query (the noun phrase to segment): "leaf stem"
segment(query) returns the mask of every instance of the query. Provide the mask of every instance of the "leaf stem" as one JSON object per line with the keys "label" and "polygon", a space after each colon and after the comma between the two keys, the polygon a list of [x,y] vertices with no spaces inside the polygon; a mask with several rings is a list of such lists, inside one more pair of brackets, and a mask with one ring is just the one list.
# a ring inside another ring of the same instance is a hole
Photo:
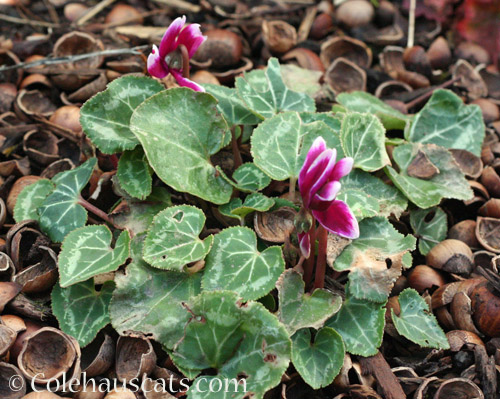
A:
{"label": "leaf stem", "polygon": [[183,62],[182,73],[183,77],[189,79],[190,77],[189,58],[189,54],[187,49],[185,45],[181,44],[180,43],[178,47],[181,52]]}
{"label": "leaf stem", "polygon": [[429,98],[434,92],[434,91],[439,89],[446,88],[461,79],[459,77],[455,77],[445,82],[440,85],[433,88],[427,92],[418,97],[406,104],[405,105],[407,110],[408,110]]}
{"label": "leaf stem", "polygon": [[238,142],[236,138],[235,130],[231,128],[231,143],[233,156],[234,168],[235,170],[239,168],[243,163],[241,153],[239,149]]}
{"label": "leaf stem", "polygon": [[319,288],[323,288],[324,284],[326,269],[326,256],[328,237],[328,232],[324,227],[320,225],[318,229],[318,253],[316,263],[315,280],[314,285],[314,289]]}
{"label": "leaf stem", "polygon": [[315,252],[316,230],[316,226],[315,228],[316,221],[314,220],[311,228],[309,232],[310,236],[311,252],[308,258],[306,259],[304,267],[304,276],[303,276],[306,288],[310,285],[312,278],[314,266]]}
{"label": "leaf stem", "polygon": [[289,193],[291,198],[288,198],[292,201],[296,200],[295,199],[295,193],[297,178],[293,177],[290,177],[289,182]]}
{"label": "leaf stem", "polygon": [[116,222],[114,222],[109,216],[108,214],[103,211],[87,201],[81,197],[78,199],[78,203],[82,206],[88,211],[99,217],[106,222],[112,225],[114,228],[122,230],[124,228],[114,223]]}

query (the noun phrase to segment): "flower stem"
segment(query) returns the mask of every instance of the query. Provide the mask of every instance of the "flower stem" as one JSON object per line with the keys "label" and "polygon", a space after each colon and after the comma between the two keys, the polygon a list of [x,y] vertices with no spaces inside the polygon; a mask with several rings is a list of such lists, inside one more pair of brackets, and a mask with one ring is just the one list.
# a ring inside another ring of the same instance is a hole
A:
{"label": "flower stem", "polygon": [[189,79],[190,77],[189,58],[189,54],[186,46],[182,44],[179,44],[178,47],[181,52],[183,62],[182,73],[183,77]]}
{"label": "flower stem", "polygon": [[319,288],[323,288],[324,284],[326,268],[326,256],[328,237],[328,232],[324,227],[320,225],[318,229],[318,252],[316,264],[315,279],[314,285],[314,289]]}
{"label": "flower stem", "polygon": [[289,182],[289,188],[290,200],[294,202],[295,196],[296,183],[297,179],[293,177],[290,177]]}
{"label": "flower stem", "polygon": [[232,135],[231,142],[233,156],[234,168],[235,169],[239,168],[242,164],[243,162],[239,148],[238,143],[234,129],[231,129],[231,137]]}
{"label": "flower stem", "polygon": [[311,252],[309,256],[306,260],[304,268],[304,281],[307,289],[311,282],[313,273],[314,266],[315,252],[315,246],[316,234],[315,221],[313,221],[312,226],[309,233],[310,235],[311,248]]}
{"label": "flower stem", "polygon": [[95,215],[99,217],[106,222],[112,225],[114,228],[118,229],[122,229],[124,228],[118,225],[110,218],[108,214],[103,211],[90,203],[81,197],[78,199],[78,203],[84,207],[87,210]]}

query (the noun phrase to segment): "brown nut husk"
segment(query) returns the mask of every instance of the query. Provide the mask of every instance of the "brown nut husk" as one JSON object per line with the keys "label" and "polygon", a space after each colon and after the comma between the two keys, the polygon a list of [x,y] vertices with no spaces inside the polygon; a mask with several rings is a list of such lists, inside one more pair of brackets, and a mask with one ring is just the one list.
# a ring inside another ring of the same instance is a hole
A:
{"label": "brown nut husk", "polygon": [[355,64],[343,58],[338,58],[326,70],[324,79],[335,94],[339,94],[343,92],[360,91],[366,91],[366,80],[367,82],[366,72]]}
{"label": "brown nut husk", "polygon": [[257,235],[262,239],[269,242],[280,243],[284,243],[294,229],[294,219],[297,213],[292,207],[281,207],[274,211],[262,213],[257,211],[254,215],[254,225]]}
{"label": "brown nut husk", "polygon": [[500,219],[493,218],[487,217],[477,217],[476,233],[476,237],[479,243],[487,250],[496,253],[500,253],[500,231],[498,231],[500,226]]}
{"label": "brown nut husk", "polygon": [[115,364],[117,377],[121,381],[125,380],[129,381],[135,378],[141,378],[144,374],[149,375],[155,367],[157,358],[151,343],[149,340],[140,338],[121,336],[118,340],[116,350],[116,360]]}
{"label": "brown nut husk", "polygon": [[1,325],[0,323],[0,357],[4,357],[13,345],[15,341],[17,336],[17,332],[6,325],[2,323]]}
{"label": "brown nut husk", "polygon": [[283,60],[295,60],[300,67],[306,69],[323,72],[326,70],[320,58],[317,54],[310,50],[305,48],[295,48],[287,53],[280,58]]}
{"label": "brown nut husk", "polygon": [[49,119],[49,121],[57,125],[70,130],[77,134],[81,134],[82,128],[79,121],[80,117],[80,108],[76,106],[68,105],[60,107],[53,113]]}
{"label": "brown nut husk", "polygon": [[476,221],[472,220],[464,220],[452,226],[448,232],[448,238],[462,241],[468,246],[472,248],[479,248],[479,242],[477,241],[475,232],[476,230]]}
{"label": "brown nut husk", "polygon": [[193,57],[193,60],[199,63],[209,63],[208,66],[215,68],[225,68],[234,66],[238,64],[242,57],[243,46],[241,38],[235,33],[228,30],[214,29],[206,32],[207,39],[199,48]]}
{"label": "brown nut husk", "polygon": [[426,258],[429,266],[452,273],[462,275],[468,275],[472,271],[473,263],[473,255],[471,249],[464,242],[453,239],[447,239],[434,246],[428,254]]}
{"label": "brown nut husk", "polygon": [[[22,349],[18,357],[18,364],[22,373],[28,380],[40,385],[45,385],[50,382],[55,385],[57,390],[63,390],[68,387],[74,377],[78,377],[81,371],[80,366],[80,348],[76,340],[57,329],[50,327],[45,327],[36,331],[25,339]],[[66,376],[65,380],[66,384],[60,383],[58,389],[53,380],[62,380],[62,376]]]}
{"label": "brown nut husk", "polygon": [[453,330],[446,333],[450,346],[450,350],[454,352],[460,351],[464,346],[469,349],[476,345],[484,346],[484,343],[480,337],[476,334],[468,331],[460,330]]}
{"label": "brown nut husk", "polygon": [[11,107],[17,95],[17,89],[15,85],[11,83],[0,83],[0,114],[10,111]]}
{"label": "brown nut husk", "polygon": [[457,292],[454,297],[450,305],[450,312],[452,316],[454,323],[458,329],[472,332],[480,336],[482,335],[477,329],[472,319],[472,303],[470,297],[466,293],[462,292]]}
{"label": "brown nut husk", "polygon": [[57,281],[58,276],[57,261],[57,256],[51,248],[43,246],[38,247],[43,254],[41,260],[37,263],[22,270],[22,271],[15,275],[13,281],[23,286],[22,292],[30,294],[31,293],[41,293],[53,287]]}
{"label": "brown nut husk", "polygon": [[136,399],[136,397],[134,393],[130,390],[126,388],[122,387],[121,388],[117,388],[113,390],[113,391],[106,395],[104,399]]}
{"label": "brown nut husk", "polygon": [[482,47],[478,44],[471,42],[462,42],[456,47],[455,51],[455,55],[458,59],[462,59],[466,60],[475,65],[480,64],[490,64],[490,57],[487,51]]}
{"label": "brown nut husk", "polygon": [[473,382],[467,379],[463,378],[453,378],[444,381],[440,386],[434,396],[434,399],[445,399],[456,398],[460,397],[462,399],[484,399],[483,393],[479,387]]}
{"label": "brown nut husk", "polygon": [[459,59],[452,69],[452,77],[460,79],[455,84],[466,89],[467,91],[468,97],[472,100],[487,96],[488,90],[486,85],[479,73],[475,70],[473,66],[463,59]]}
{"label": "brown nut husk", "polygon": [[0,396],[4,399],[19,399],[23,397],[26,393],[26,382],[24,378],[23,378],[19,369],[13,365],[5,362],[0,362]]}
{"label": "brown nut husk", "polygon": [[468,177],[475,179],[479,178],[483,169],[483,164],[480,158],[475,155],[467,150],[459,149],[452,149],[448,150],[452,153],[454,159],[457,163],[461,171]]}
{"label": "brown nut husk", "polygon": [[112,338],[107,333],[100,333],[95,340],[82,351],[82,358],[81,363],[82,371],[86,373],[87,376],[92,377],[104,374],[110,369],[113,364],[115,356],[115,344]]}
{"label": "brown nut husk", "polygon": [[410,71],[416,72],[423,75],[428,77],[432,76],[432,69],[430,61],[424,48],[420,46],[413,46],[404,50],[403,56],[403,60],[406,68]]}
{"label": "brown nut husk", "polygon": [[368,24],[373,18],[375,13],[373,5],[369,2],[365,0],[350,0],[344,2],[337,7],[335,11],[335,16],[338,21],[346,25],[351,28],[362,26]]}
{"label": "brown nut husk", "polygon": [[451,63],[452,59],[452,54],[447,40],[443,37],[439,35],[432,43],[429,47],[427,51],[427,55],[430,63],[433,69],[444,70],[448,68]]}
{"label": "brown nut husk", "polygon": [[471,298],[471,304],[473,313],[473,317],[476,327],[483,333],[491,338],[500,337],[500,299],[487,283],[485,282],[480,284],[472,291]]}
{"label": "brown nut husk", "polygon": [[30,175],[24,176],[16,180],[9,193],[6,204],[8,212],[12,215],[15,204],[18,196],[23,189],[29,185],[30,185],[41,179],[39,176]]}
{"label": "brown nut husk", "polygon": [[500,218],[500,199],[496,198],[492,198],[487,201],[480,207],[478,211],[480,215],[488,217],[496,218]]}
{"label": "brown nut husk", "polygon": [[48,165],[60,158],[59,154],[58,139],[55,135],[48,131],[44,130],[34,130],[25,134],[23,138],[23,150],[31,160],[44,166]]}
{"label": "brown nut husk", "polygon": [[262,37],[264,42],[273,53],[281,54],[285,53],[297,45],[297,32],[294,26],[291,25],[284,21],[278,20],[270,21],[264,20],[262,23]]}
{"label": "brown nut husk", "polygon": [[497,172],[495,168],[491,166],[488,166],[483,169],[480,180],[481,182],[487,190],[489,194],[494,197],[500,197],[500,177]]}
{"label": "brown nut husk", "polygon": [[25,120],[29,120],[30,117],[38,116],[49,117],[56,111],[57,107],[43,93],[38,90],[28,90],[22,89],[17,96],[14,105],[14,109],[19,118]]}
{"label": "brown nut husk", "polygon": [[22,288],[19,284],[12,282],[0,282],[0,313],[3,312],[4,307],[8,303],[13,299],[20,293]]}
{"label": "brown nut husk", "polygon": [[487,124],[496,121],[500,119],[500,111],[498,106],[493,102],[487,99],[482,98],[478,98],[471,103],[478,105],[481,109],[483,117],[484,123]]}
{"label": "brown nut husk", "polygon": [[361,68],[369,68],[372,61],[372,51],[364,42],[347,36],[343,37],[335,37],[324,42],[321,46],[320,58],[326,68],[328,68],[332,62],[341,57],[350,61]]}
{"label": "brown nut husk", "polygon": [[426,265],[418,265],[413,268],[410,272],[408,276],[408,283],[410,287],[418,291],[420,294],[427,290],[438,288],[444,285],[446,282],[442,274],[438,271]]}
{"label": "brown nut husk", "polygon": [[41,391],[37,392],[32,392],[21,398],[23,399],[61,399],[61,397],[60,396],[48,391]]}

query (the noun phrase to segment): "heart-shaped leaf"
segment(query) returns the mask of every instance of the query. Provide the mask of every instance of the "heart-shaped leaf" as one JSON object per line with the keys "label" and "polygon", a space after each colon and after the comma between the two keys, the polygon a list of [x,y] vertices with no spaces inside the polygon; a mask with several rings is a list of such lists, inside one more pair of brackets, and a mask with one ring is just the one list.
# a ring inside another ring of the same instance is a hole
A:
{"label": "heart-shaped leaf", "polygon": [[412,119],[407,115],[403,114],[374,96],[366,92],[355,91],[350,93],[341,93],[336,98],[337,101],[351,111],[360,112],[364,112],[376,115],[381,121],[384,126],[388,130],[403,130],[405,127],[407,122]]}
{"label": "heart-shaped leaf", "polygon": [[297,92],[306,94],[313,98],[320,92],[321,88],[320,80],[324,72],[299,67],[299,66],[292,64],[282,64],[280,67],[283,80],[286,86],[290,89]]}
{"label": "heart-shaped leaf", "polygon": [[24,220],[39,220],[38,208],[41,206],[47,197],[54,190],[55,186],[53,182],[47,179],[41,179],[24,188],[19,194],[16,200],[13,217],[17,223],[18,223]]}
{"label": "heart-shaped leaf", "polygon": [[80,228],[73,231],[67,235],[62,245],[61,251],[58,258],[60,277],[60,283],[61,287],[66,287],[88,279],[99,274],[114,271],[126,261],[129,256],[130,237],[127,231],[123,231],[117,239],[114,249],[110,247],[112,239],[112,234],[108,227],[103,225],[92,225]]}
{"label": "heart-shaped leaf", "polygon": [[[334,269],[338,271],[350,270],[349,277],[349,291],[354,297],[375,302],[382,302],[386,300],[397,278],[401,275],[402,267],[408,267],[412,264],[404,264],[404,254],[416,248],[416,239],[411,235],[404,236],[397,231],[385,217],[376,217],[365,219],[359,223],[360,236],[344,249],[342,253],[336,259],[333,265]],[[387,264],[387,259],[390,259],[390,265]]]}
{"label": "heart-shaped leaf", "polygon": [[340,134],[340,138],[345,155],[354,158],[354,167],[367,171],[375,171],[382,168],[387,165],[390,165],[390,160],[385,147],[385,129],[377,117],[371,114],[366,114],[354,112],[346,114],[342,121]]}
{"label": "heart-shaped leaf", "polygon": [[205,240],[201,240],[199,237],[205,223],[205,214],[199,209],[193,206],[181,205],[168,208],[159,213],[154,217],[153,222],[148,232],[144,245],[144,260],[154,266],[163,269],[182,271],[187,264],[193,262],[203,259],[209,251],[213,242],[213,236],[208,236]]}
{"label": "heart-shaped leaf", "polygon": [[432,208],[428,209],[417,209],[410,212],[410,223],[418,239],[418,246],[419,250],[422,255],[427,255],[433,247],[446,238],[448,230],[447,215],[441,208]]}
{"label": "heart-shaped leaf", "polygon": [[392,186],[385,184],[382,180],[363,171],[355,169],[341,180],[341,190],[336,198],[346,202],[358,220],[358,221],[368,217],[379,216],[390,216],[391,214],[398,218],[406,208],[408,203],[406,198],[399,190]]}
{"label": "heart-shaped leaf", "polygon": [[449,90],[440,89],[435,91],[427,103],[415,117],[411,127],[405,134],[406,139],[413,142],[428,143],[436,144],[445,148],[462,149],[467,150],[480,157],[482,144],[485,134],[485,128],[481,110],[478,105],[465,105],[460,97]]}
{"label": "heart-shaped leaf", "polygon": [[275,180],[284,180],[290,178],[297,178],[308,151],[314,140],[320,136],[324,138],[328,147],[337,149],[339,159],[342,155],[340,140],[336,132],[321,121],[305,123],[298,112],[284,112],[264,121],[254,130],[251,141],[251,151],[254,158],[254,163],[268,175]]}
{"label": "heart-shaped leaf", "polygon": [[66,236],[70,232],[80,227],[84,226],[87,220],[87,212],[78,202],[81,190],[87,185],[97,161],[97,158],[91,158],[77,168],[57,174],[51,181],[57,186],[52,193],[44,200],[41,206],[38,210],[40,216],[39,221],[41,229],[47,234],[52,241],[61,242]]}
{"label": "heart-shaped leaf", "polygon": [[305,284],[300,274],[292,269],[287,269],[281,276],[276,285],[278,292],[279,305],[278,316],[279,320],[285,325],[290,335],[292,335],[298,330],[308,327],[312,327],[318,329],[323,326],[324,322],[339,310],[342,303],[341,297],[323,289],[315,289],[312,294],[304,293],[305,289]]}
{"label": "heart-shaped leaf", "polygon": [[309,329],[303,329],[296,332],[292,338],[292,362],[304,381],[314,389],[319,389],[327,386],[331,384],[340,371],[344,362],[345,350],[342,338],[335,330],[329,327],[324,327],[317,331],[314,339],[314,343],[311,343],[311,333]]}
{"label": "heart-shaped leaf", "polygon": [[277,246],[268,247],[263,251],[257,250],[257,239],[253,230],[243,227],[232,227],[224,230],[215,236],[214,244],[206,258],[206,264],[202,282],[203,289],[212,291],[225,289],[236,292],[245,300],[257,299],[267,294],[274,286],[278,278],[284,270],[285,263],[281,249]]}
{"label": "heart-shaped leaf", "polygon": [[156,269],[149,266],[141,260],[133,262],[127,266],[126,274],[118,274],[115,278],[116,286],[110,306],[110,315],[113,326],[119,334],[123,335],[127,332],[137,332],[150,335],[167,348],[171,349],[184,335],[184,327],[192,316],[182,304],[200,293],[201,278],[200,273],[189,275],[191,274]]}
{"label": "heart-shaped leaf", "polygon": [[95,290],[93,278],[66,288],[61,288],[59,284],[55,285],[52,292],[52,306],[53,312],[57,319],[61,330],[75,338],[79,343],[82,348],[88,345],[96,336],[98,332],[110,322],[109,314],[108,310],[115,284],[111,281],[105,282],[102,286],[99,291]]}
{"label": "heart-shaped leaf", "polygon": [[245,163],[235,170],[231,179],[226,176],[221,168],[217,166],[217,169],[225,180],[240,191],[249,193],[261,190],[266,187],[271,183],[271,179],[253,163]]}
{"label": "heart-shaped leaf", "polygon": [[435,317],[429,309],[429,307],[425,300],[414,289],[405,289],[398,297],[401,311],[399,316],[396,316],[393,309],[391,309],[392,320],[398,332],[405,337],[423,347],[427,347],[441,349],[449,349],[449,343],[447,338]]}
{"label": "heart-shaped leaf", "polygon": [[96,146],[104,153],[111,154],[134,148],[138,144],[138,140],[130,130],[130,119],[135,108],[148,98],[165,89],[158,81],[147,77],[125,76],[111,82],[105,91],[99,93],[86,102],[80,110],[80,122],[85,133]]}
{"label": "heart-shaped leaf", "polygon": [[152,188],[152,172],[147,160],[144,152],[140,146],[132,150],[125,151],[121,156],[118,163],[117,175],[120,185],[130,196],[141,199],[145,199],[151,192]]}
{"label": "heart-shaped leaf", "polygon": [[383,334],[385,323],[385,303],[378,303],[361,300],[351,296],[347,296],[339,312],[326,322],[326,326],[331,327],[337,331],[342,336],[347,352],[366,357],[375,355],[382,342]]}
{"label": "heart-shaped leaf", "polygon": [[187,88],[173,88],[155,95],[142,103],[134,112],[131,119],[130,127],[139,140],[143,147],[150,164],[160,179],[177,191],[189,193],[216,204],[225,204],[231,199],[232,187],[217,172],[209,157],[219,151],[224,145],[226,139],[230,133],[226,122],[216,109],[216,99],[207,93],[197,92]]}
{"label": "heart-shaped leaf", "polygon": [[218,101],[217,107],[229,124],[230,125],[255,125],[261,122],[261,119],[248,109],[245,104],[238,96],[236,89],[220,85],[210,84],[204,84],[206,91],[215,97]]}
{"label": "heart-shaped leaf", "polygon": [[250,109],[257,115],[263,119],[269,118],[278,113],[284,111],[303,111],[314,112],[316,109],[314,100],[306,94],[295,92],[289,89],[284,83],[281,74],[279,62],[276,58],[269,58],[267,69],[263,70],[257,69],[247,73],[242,77],[238,77],[235,84],[239,97],[246,105]]}
{"label": "heart-shaped leaf", "polygon": [[[217,369],[219,378],[239,379],[244,378],[247,392],[231,393],[231,397],[240,398],[247,397],[262,398],[265,392],[279,383],[282,375],[288,366],[290,359],[291,342],[285,329],[277,319],[259,303],[251,301],[242,306],[239,298],[234,292],[223,291],[219,292],[205,292],[190,301],[186,305],[193,314],[185,329],[185,334],[173,350],[171,356],[174,363],[182,368],[199,371],[211,367]],[[208,385],[210,380],[204,375],[194,382],[189,391],[188,398],[212,398],[219,397],[209,390],[203,392]],[[219,393],[220,397],[224,397],[224,393]]]}
{"label": "heart-shaped leaf", "polygon": [[249,214],[255,211],[264,212],[270,209],[274,204],[274,200],[260,193],[252,193],[247,196],[244,201],[237,197],[232,199],[228,204],[220,205],[219,210],[223,215],[241,220],[242,220]]}
{"label": "heart-shaped leaf", "polygon": [[[388,165],[386,172],[396,187],[398,187],[408,199],[420,208],[427,208],[438,205],[444,197],[462,200],[470,199],[473,194],[469,185],[450,152],[444,148],[433,144],[423,144],[415,143],[402,145],[395,148],[393,152],[393,157],[400,170],[400,174]],[[428,171],[430,166],[435,170],[435,174],[430,174],[424,179],[415,176]],[[425,159],[425,169],[417,160]]]}

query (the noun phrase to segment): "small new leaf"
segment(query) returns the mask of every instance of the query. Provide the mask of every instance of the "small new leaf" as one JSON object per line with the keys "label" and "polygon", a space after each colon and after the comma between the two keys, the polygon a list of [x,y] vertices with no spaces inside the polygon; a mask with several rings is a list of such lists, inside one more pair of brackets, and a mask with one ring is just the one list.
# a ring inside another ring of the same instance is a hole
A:
{"label": "small new leaf", "polygon": [[422,255],[427,255],[433,247],[446,238],[448,230],[447,217],[446,213],[442,209],[437,207],[438,208],[422,209],[417,209],[410,212],[410,223],[418,239],[418,246],[419,250]]}
{"label": "small new leaf", "polygon": [[297,330],[309,327],[319,329],[324,323],[329,318],[339,310],[342,303],[341,297],[323,289],[315,289],[312,294],[304,293],[305,289],[305,284],[300,274],[292,269],[287,269],[281,276],[276,285],[278,290],[279,308],[277,315],[279,319],[285,326],[290,335],[293,335]]}
{"label": "small new leaf", "polygon": [[81,347],[87,346],[96,336],[98,332],[110,322],[109,314],[108,310],[115,284],[111,281],[104,283],[98,292],[95,290],[93,278],[66,288],[61,288],[59,284],[55,285],[52,292],[52,306],[53,312],[57,319],[61,330],[75,338],[79,343]]}
{"label": "small new leaf", "polygon": [[229,217],[236,218],[242,220],[249,214],[255,211],[264,212],[270,209],[275,204],[274,200],[260,193],[252,193],[247,196],[243,202],[240,198],[234,198],[227,204],[221,205],[218,210],[224,215]]}
{"label": "small new leaf", "polygon": [[423,347],[427,347],[439,349],[449,349],[449,343],[447,338],[443,331],[440,327],[435,317],[429,309],[429,307],[425,300],[419,295],[417,291],[408,288],[401,292],[398,298],[400,306],[401,312],[399,316],[395,315],[394,310],[391,309],[392,319],[397,330],[401,335]]}
{"label": "small new leaf", "polygon": [[126,261],[129,256],[130,238],[128,231],[123,231],[116,241],[114,248],[111,248],[112,234],[108,227],[103,225],[93,225],[83,227],[73,231],[66,236],[58,259],[60,276],[60,285],[64,288],[103,273],[114,271]]}
{"label": "small new leaf", "polygon": [[205,214],[199,209],[193,206],[181,205],[167,208],[155,216],[152,224],[147,234],[144,246],[144,260],[153,266],[163,269],[183,271],[185,265],[203,259],[209,251],[213,242],[213,236],[209,236],[204,240],[200,239],[199,236],[205,223]]}
{"label": "small new leaf", "polygon": [[148,163],[144,152],[140,146],[139,146],[132,150],[125,151],[121,156],[118,163],[117,176],[121,187],[132,197],[140,199],[144,199],[151,193],[152,187],[152,171]]}
{"label": "small new leaf", "polygon": [[259,191],[265,188],[271,183],[271,179],[253,163],[245,163],[238,168],[233,174],[232,179],[226,176],[223,171],[219,166],[216,167],[223,178],[234,187],[240,191],[249,193]]}

